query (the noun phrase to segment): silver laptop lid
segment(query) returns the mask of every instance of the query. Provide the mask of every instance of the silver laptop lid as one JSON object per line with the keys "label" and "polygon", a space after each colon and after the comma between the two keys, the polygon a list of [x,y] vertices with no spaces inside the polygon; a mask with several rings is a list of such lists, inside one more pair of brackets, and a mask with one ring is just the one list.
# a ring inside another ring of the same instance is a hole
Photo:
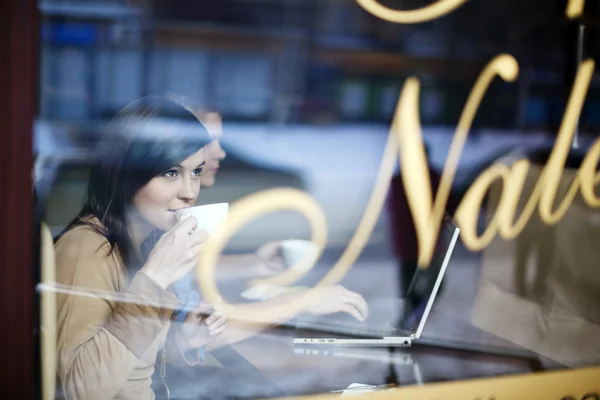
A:
{"label": "silver laptop lid", "polygon": [[405,301],[409,303],[415,302],[414,307],[403,324],[403,328],[414,333],[414,338],[420,338],[438,293],[459,236],[460,230],[450,216],[446,214],[442,223],[431,262],[428,268],[424,269],[419,268],[416,272],[408,289]]}

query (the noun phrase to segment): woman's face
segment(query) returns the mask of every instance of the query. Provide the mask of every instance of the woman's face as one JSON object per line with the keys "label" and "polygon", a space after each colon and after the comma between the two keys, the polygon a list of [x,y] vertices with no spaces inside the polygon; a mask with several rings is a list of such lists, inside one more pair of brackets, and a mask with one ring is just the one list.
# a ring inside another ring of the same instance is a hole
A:
{"label": "woman's face", "polygon": [[226,157],[226,153],[222,148],[220,144],[220,136],[206,146],[206,165],[201,176],[200,180],[202,187],[212,187],[215,183],[217,174],[220,167],[220,161]]}
{"label": "woman's face", "polygon": [[207,163],[205,146],[179,164],[174,166],[160,176],[155,177],[137,192],[133,200],[136,215],[155,228],[165,231],[170,230],[176,223],[175,211],[184,208],[194,206],[197,200],[200,190],[200,177]]}

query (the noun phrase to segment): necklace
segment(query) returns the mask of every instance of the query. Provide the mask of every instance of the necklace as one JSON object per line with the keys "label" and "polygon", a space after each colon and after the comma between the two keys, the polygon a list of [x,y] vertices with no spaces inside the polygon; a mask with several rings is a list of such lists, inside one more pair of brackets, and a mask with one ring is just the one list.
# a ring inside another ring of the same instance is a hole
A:
{"label": "necklace", "polygon": [[164,344],[160,352],[160,371],[161,385],[158,389],[155,394],[156,399],[165,400],[170,400],[170,395],[169,388],[166,382],[166,350]]}

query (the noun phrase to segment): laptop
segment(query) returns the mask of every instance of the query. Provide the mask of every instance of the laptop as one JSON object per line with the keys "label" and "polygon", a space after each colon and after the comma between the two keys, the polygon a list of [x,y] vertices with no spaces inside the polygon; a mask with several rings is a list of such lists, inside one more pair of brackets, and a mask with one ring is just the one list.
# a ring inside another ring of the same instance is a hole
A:
{"label": "laptop", "polygon": [[[345,314],[339,314],[320,316],[304,316],[295,320],[297,336],[293,339],[294,345],[311,346],[315,345],[355,347],[360,346],[408,347],[421,336],[441,285],[459,236],[460,230],[451,217],[446,214],[441,227],[430,266],[426,269],[418,269],[415,274],[404,298],[399,299],[381,298],[366,299],[369,306],[369,315],[366,321],[360,322]],[[310,330],[310,335],[304,332]]]}
{"label": "laptop", "polygon": [[412,355],[406,352],[402,353],[392,353],[381,346],[381,353],[373,353],[374,349],[365,350],[365,348],[359,347],[349,347],[333,346],[329,347],[321,346],[297,346],[293,349],[296,355],[320,357],[349,358],[357,360],[372,361],[376,361],[387,364],[393,364],[397,366],[411,366],[415,364]]}

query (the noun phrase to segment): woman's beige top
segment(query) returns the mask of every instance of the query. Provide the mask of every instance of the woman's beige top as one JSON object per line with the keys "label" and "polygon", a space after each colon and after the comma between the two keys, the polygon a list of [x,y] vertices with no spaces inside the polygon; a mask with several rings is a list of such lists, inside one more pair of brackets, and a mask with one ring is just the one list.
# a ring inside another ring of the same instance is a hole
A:
{"label": "woman's beige top", "polygon": [[[80,290],[109,292],[129,301],[108,300],[97,296],[83,296],[79,294],[61,294],[57,296],[57,333],[58,375],[67,399],[133,399],[138,400],[155,399],[151,387],[151,381],[158,352],[167,338],[172,314],[179,301],[176,297],[156,284],[142,272],[138,272],[129,282],[117,252],[109,253],[108,241],[89,226],[79,226],[66,233],[56,244],[56,282]],[[180,352],[173,346],[166,346],[170,356]]]}

